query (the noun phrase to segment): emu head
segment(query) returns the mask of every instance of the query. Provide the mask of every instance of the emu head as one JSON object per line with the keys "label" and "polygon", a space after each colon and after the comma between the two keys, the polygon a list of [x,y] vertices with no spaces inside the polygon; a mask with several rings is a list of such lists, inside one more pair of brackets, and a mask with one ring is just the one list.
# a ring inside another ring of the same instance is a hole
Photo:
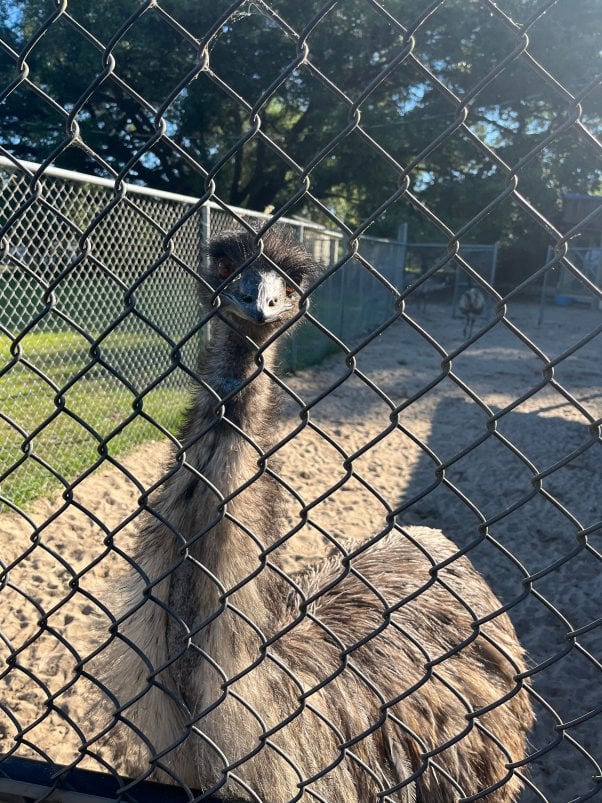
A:
{"label": "emu head", "polygon": [[269,230],[259,238],[252,232],[227,232],[213,239],[209,245],[207,263],[201,274],[211,289],[205,286],[202,291],[203,301],[209,306],[218,307],[218,317],[227,321],[233,328],[251,336],[253,340],[264,340],[289,320],[299,313],[302,296],[318,273],[318,267],[307,251],[286,232]]}

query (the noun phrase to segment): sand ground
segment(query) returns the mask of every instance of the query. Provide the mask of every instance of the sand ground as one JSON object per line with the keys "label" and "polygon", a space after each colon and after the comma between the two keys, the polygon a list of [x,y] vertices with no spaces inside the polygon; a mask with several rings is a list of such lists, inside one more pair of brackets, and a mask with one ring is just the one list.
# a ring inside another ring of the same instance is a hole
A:
{"label": "sand ground", "polygon": [[[591,626],[600,615],[601,453],[595,421],[602,417],[601,336],[593,338],[556,364],[553,382],[526,337],[553,361],[601,325],[599,311],[577,308],[548,308],[544,325],[538,328],[534,306],[517,304],[509,309],[510,326],[499,323],[451,361],[451,373],[441,367],[441,354],[431,341],[407,323],[396,323],[358,352],[353,369],[338,355],[318,367],[286,378],[287,385],[309,405],[311,423],[281,449],[285,478],[311,507],[310,525],[292,538],[281,560],[290,570],[325,553],[324,535],[362,538],[382,532],[388,512],[395,511],[402,524],[418,523],[440,528],[462,548],[474,543],[469,555],[504,603],[512,604],[510,614],[535,668],[538,723],[531,740],[532,752],[543,751],[532,767],[531,779],[545,797],[526,789],[522,800],[571,801],[592,790],[596,768],[588,754],[600,761],[602,752],[602,717],[593,715],[601,699],[601,634]],[[0,682],[0,746],[14,750],[16,734],[22,733],[18,754],[68,763],[78,758],[78,732],[90,685],[75,672],[80,657],[89,655],[108,619],[102,608],[109,586],[127,567],[127,555],[134,540],[139,495],[162,476],[168,455],[166,444],[148,443],[116,465],[106,463],[76,486],[71,503],[58,499],[37,500],[25,513],[0,516],[0,556],[5,565],[19,559],[0,589],[0,625],[3,659],[16,656]],[[462,344],[462,321],[451,319],[449,309],[434,304],[410,313],[449,354]],[[283,438],[299,424],[299,404],[291,396],[280,427]],[[487,538],[478,537],[483,516],[490,522]],[[398,412],[397,426],[391,426],[391,410]],[[487,421],[502,410],[495,428]],[[111,532],[116,550],[104,545]],[[528,593],[523,579],[534,577]],[[589,527],[588,538],[576,535]]]}

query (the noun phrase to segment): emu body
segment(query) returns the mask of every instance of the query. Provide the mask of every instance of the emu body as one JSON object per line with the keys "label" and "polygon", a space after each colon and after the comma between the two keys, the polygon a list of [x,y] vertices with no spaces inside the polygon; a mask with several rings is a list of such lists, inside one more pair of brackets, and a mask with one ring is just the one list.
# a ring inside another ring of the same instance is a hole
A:
{"label": "emu body", "polygon": [[[439,531],[392,526],[388,534],[371,544],[343,543],[344,550],[288,580],[272,561],[272,548],[288,529],[283,516],[282,489],[266,451],[274,445],[279,389],[272,376],[277,355],[277,329],[299,311],[298,298],[314,273],[310,258],[294,244],[268,233],[262,238],[264,254],[251,264],[255,239],[250,234],[228,235],[213,244],[206,274],[208,302],[221,300],[210,343],[199,365],[196,395],[181,436],[183,450],[174,461],[140,532],[136,563],[125,589],[124,608],[104,681],[119,701],[125,723],[115,728],[114,747],[132,778],[146,774],[230,799],[282,803],[294,800],[364,803],[375,801],[446,803],[509,780],[486,798],[495,803],[509,803],[517,798],[521,782],[505,765],[524,758],[526,732],[534,720],[527,695],[516,676],[525,670],[524,655],[508,617],[502,613],[476,628],[474,620],[500,610],[501,604],[465,557],[435,569],[458,550]],[[266,285],[263,273],[274,273]]]}
{"label": "emu body", "polygon": [[472,336],[474,325],[478,317],[482,316],[485,305],[485,298],[482,292],[476,287],[471,287],[462,294],[459,303],[459,309],[465,320],[463,332],[463,337],[468,337]]}

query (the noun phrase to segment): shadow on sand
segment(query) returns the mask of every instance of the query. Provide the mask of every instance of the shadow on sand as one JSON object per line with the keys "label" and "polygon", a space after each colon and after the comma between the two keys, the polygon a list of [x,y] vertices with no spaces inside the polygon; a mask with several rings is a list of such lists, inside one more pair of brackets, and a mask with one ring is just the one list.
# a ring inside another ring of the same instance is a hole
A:
{"label": "shadow on sand", "polygon": [[[594,439],[585,425],[546,413],[511,412],[500,421],[498,431],[523,453],[540,472],[566,459],[543,482],[543,488],[568,512],[564,513],[533,485],[533,470],[494,434],[456,462],[452,459],[486,432],[484,415],[475,414],[475,405],[456,398],[444,398],[437,404],[428,445],[446,465],[445,478],[432,491],[424,493],[436,480],[434,461],[425,454],[416,464],[411,481],[400,503],[404,508],[399,517],[401,524],[420,524],[439,528],[462,549],[479,537],[480,516],[460,497],[461,493],[489,519],[510,511],[489,527],[489,533],[498,543],[483,539],[469,551],[469,557],[504,603],[519,600],[524,589],[525,573],[545,572],[532,586],[534,590],[509,611],[533,668],[557,657],[533,676],[533,686],[565,723],[585,716],[599,705],[600,669],[582,650],[599,657],[602,648],[600,628],[579,635],[577,647],[566,634],[572,628],[584,628],[599,616],[600,585],[598,560],[576,537],[580,525],[597,529],[589,536],[592,542],[601,535],[602,498],[599,492],[600,466],[600,443]],[[532,753],[560,740],[560,744],[533,763],[530,778],[550,800],[571,800],[591,790],[596,767],[570,740],[575,739],[595,757],[600,757],[602,738],[599,718],[594,716],[568,729],[562,741],[557,719],[544,705],[536,704],[538,723],[532,736]],[[520,802],[542,800],[531,791],[525,791]],[[502,550],[508,550],[523,566],[519,566]]]}

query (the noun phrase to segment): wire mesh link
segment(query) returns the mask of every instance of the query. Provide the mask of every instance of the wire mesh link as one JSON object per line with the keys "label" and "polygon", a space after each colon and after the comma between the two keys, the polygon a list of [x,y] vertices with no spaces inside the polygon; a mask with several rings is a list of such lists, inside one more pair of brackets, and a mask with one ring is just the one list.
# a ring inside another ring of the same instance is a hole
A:
{"label": "wire mesh link", "polygon": [[[88,16],[64,0],[34,19],[23,42],[0,41],[12,78],[0,92],[5,105],[29,96],[61,133],[33,164],[14,157],[20,143],[0,144],[0,542],[3,662],[0,678],[0,793],[45,799],[200,800],[310,801],[519,800],[592,800],[600,791],[599,635],[596,589],[600,529],[600,247],[581,247],[575,236],[599,225],[601,205],[580,208],[561,231],[522,190],[522,180],[565,135],[595,159],[602,151],[582,110],[600,86],[590,77],[575,89],[539,61],[530,40],[558,2],[534,3],[521,23],[516,4],[476,0],[462,13],[450,0],[411,4],[413,13],[376,0],[352,5],[359,18],[375,20],[393,44],[362,85],[350,87],[324,58],[316,39],[344,16],[338,2],[310,3],[296,16],[289,2],[240,1],[200,13],[154,0],[128,6],[127,16]],[[272,224],[283,225],[322,267],[307,285],[276,260],[277,274],[295,284],[299,309],[260,343],[222,309],[234,274],[215,289],[205,246],[225,231],[251,232],[257,264],[269,263]],[[556,105],[535,145],[503,153],[490,139],[476,103],[517,68]],[[472,215],[452,227],[453,215],[427,202],[415,172],[460,138],[500,180]],[[474,243],[473,233],[499,209],[513,209],[544,231],[550,244],[544,265],[505,288],[496,277],[497,246]],[[464,88],[445,79],[430,28],[447,13],[464,25],[472,12],[504,41],[486,72]],[[371,124],[379,96],[410,80],[446,105],[407,160]],[[318,169],[346,156],[351,143],[360,143],[367,167],[380,165],[396,180],[354,224],[321,194]],[[244,116],[221,151],[202,164],[169,116],[199,82]],[[314,131],[312,149],[286,148],[270,115],[290,83],[326,95],[343,112],[339,127]],[[226,204],[217,188],[225,169],[237,168],[253,146],[277,163],[289,197],[264,213]],[[221,42],[268,32],[280,59],[250,99],[216,55]],[[94,56],[93,70],[84,58],[77,96],[68,101],[45,82],[36,57],[61,30]],[[88,117],[108,87],[132,113],[130,140],[120,157],[88,143]],[[154,24],[191,57],[174,61],[169,89],[141,88],[127,61],[150,47]],[[195,196],[152,191],[127,182],[148,181],[162,153],[203,179]],[[245,374],[220,383],[200,359],[236,339],[253,352]],[[402,206],[408,219],[422,221],[442,242],[368,236],[369,226]],[[278,390],[285,398],[283,421],[270,421],[270,437],[240,408],[245,397],[269,395]],[[331,353],[325,366],[282,377],[271,356],[281,340],[285,367],[302,370]],[[54,168],[76,150],[97,179]],[[528,718],[538,718],[525,752],[517,747]],[[525,663],[506,617],[508,613],[529,656]],[[221,446],[226,455],[217,475],[211,462]],[[131,585],[125,609],[115,586]],[[358,603],[351,613],[337,610],[338,600]],[[428,532],[423,525],[440,528],[452,541]],[[475,770],[462,762],[480,750]]]}

